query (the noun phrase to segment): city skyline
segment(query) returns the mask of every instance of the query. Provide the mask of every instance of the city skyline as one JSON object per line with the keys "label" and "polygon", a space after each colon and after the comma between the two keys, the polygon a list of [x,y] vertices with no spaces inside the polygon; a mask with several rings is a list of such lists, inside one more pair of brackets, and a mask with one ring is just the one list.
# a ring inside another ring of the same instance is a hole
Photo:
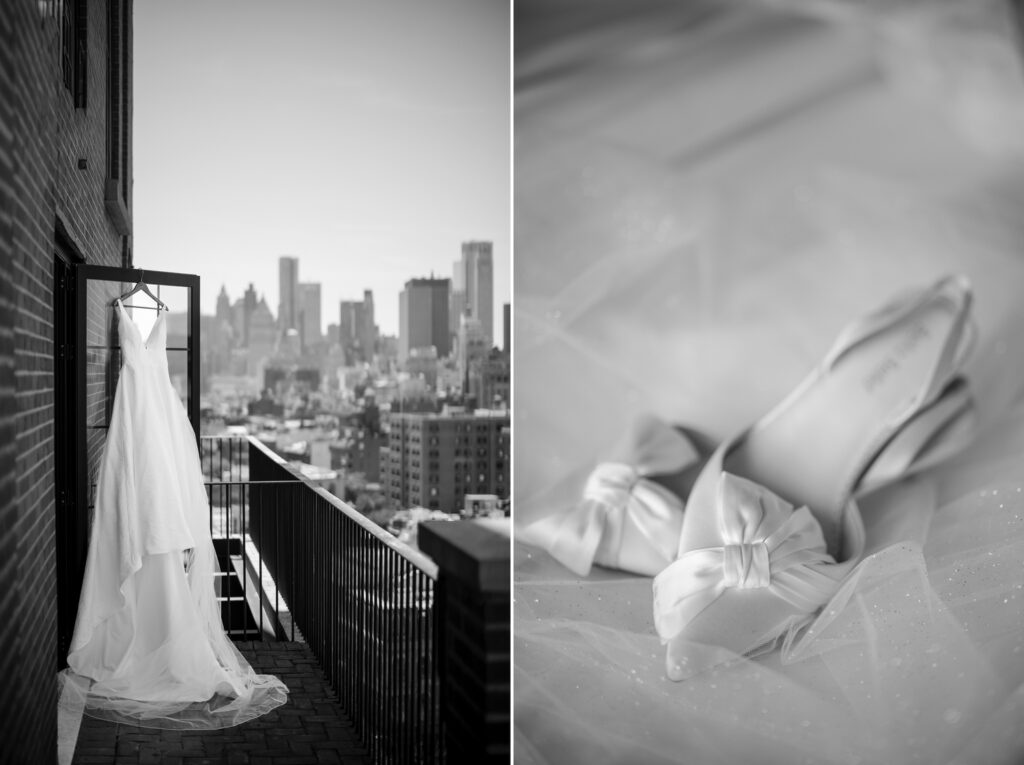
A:
{"label": "city skyline", "polygon": [[[232,305],[251,291],[255,300],[264,299],[276,322],[281,321],[281,307],[284,303],[281,281],[285,276],[283,261],[295,262],[294,272],[289,271],[287,279],[293,283],[299,294],[314,287],[319,298],[321,336],[327,337],[329,326],[340,327],[344,322],[343,315],[347,307],[366,299],[367,294],[378,296],[378,292],[369,287],[362,291],[358,298],[345,298],[333,306],[328,306],[322,297],[322,282],[304,278],[298,281],[301,275],[301,259],[293,256],[281,256],[278,261],[278,280],[272,293],[262,291],[250,282],[218,285],[213,298],[214,311],[205,310],[207,300],[202,300],[201,315],[216,315],[220,309],[218,301],[226,295]],[[504,339],[500,334],[509,318],[505,312],[505,306],[511,303],[495,305],[493,313],[497,315],[491,345],[504,349]],[[403,285],[399,295],[407,289],[409,281],[417,281],[427,279],[452,279],[433,272],[429,275],[410,276]],[[398,338],[401,326],[395,326],[393,333],[380,329],[380,334]],[[374,323],[380,328],[379,314],[374,314]],[[456,320],[454,334],[458,334],[458,321]],[[465,244],[486,244],[478,241]],[[301,324],[297,312],[296,321]]]}
{"label": "city skyline", "polygon": [[201,311],[212,315],[221,284],[236,298],[251,283],[278,313],[278,257],[289,254],[302,260],[300,281],[322,283],[322,332],[343,300],[358,300],[366,288],[378,295],[377,320],[383,334],[398,333],[398,295],[409,278],[448,276],[465,240],[494,242],[494,323],[500,327],[500,305],[511,300],[509,8],[463,0],[444,0],[426,7],[414,2],[389,3],[386,7],[340,2],[308,2],[298,14],[293,7],[267,1],[206,3],[184,0],[178,3],[139,3],[135,9],[133,250],[137,268],[195,273],[202,278]]}

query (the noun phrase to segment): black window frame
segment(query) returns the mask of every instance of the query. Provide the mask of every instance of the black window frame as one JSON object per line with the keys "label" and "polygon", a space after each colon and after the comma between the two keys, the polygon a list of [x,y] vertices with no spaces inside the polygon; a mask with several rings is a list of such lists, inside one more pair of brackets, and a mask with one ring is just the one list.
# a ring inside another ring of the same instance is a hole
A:
{"label": "black window frame", "polygon": [[83,109],[87,107],[88,67],[88,13],[87,0],[55,0],[54,12],[58,23],[60,43],[60,61],[64,87],[71,95],[75,108]]}

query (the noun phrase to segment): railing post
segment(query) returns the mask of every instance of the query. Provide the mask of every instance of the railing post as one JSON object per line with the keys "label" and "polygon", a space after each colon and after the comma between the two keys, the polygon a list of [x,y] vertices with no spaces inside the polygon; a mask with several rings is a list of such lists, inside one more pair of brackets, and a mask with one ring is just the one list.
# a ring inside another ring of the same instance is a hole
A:
{"label": "railing post", "polygon": [[435,587],[435,616],[442,713],[446,734],[448,762],[508,762],[510,755],[510,697],[511,681],[510,646],[510,538],[479,521],[439,522],[420,523],[418,534],[420,548],[438,564],[438,575]]}

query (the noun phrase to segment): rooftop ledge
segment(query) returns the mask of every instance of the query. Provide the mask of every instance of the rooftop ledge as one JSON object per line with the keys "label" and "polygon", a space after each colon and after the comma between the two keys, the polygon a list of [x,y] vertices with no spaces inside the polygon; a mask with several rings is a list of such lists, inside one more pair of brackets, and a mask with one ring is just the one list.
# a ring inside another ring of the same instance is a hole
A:
{"label": "rooftop ledge", "polygon": [[121,181],[109,178],[105,181],[104,190],[104,201],[107,214],[118,234],[126,236],[131,234],[132,228],[131,215],[125,203],[121,190]]}
{"label": "rooftop ledge", "polygon": [[481,592],[506,593],[510,591],[511,531],[511,518],[497,519],[481,519],[452,522],[440,521],[427,521],[419,524],[418,539],[420,550],[434,560],[441,572]]}

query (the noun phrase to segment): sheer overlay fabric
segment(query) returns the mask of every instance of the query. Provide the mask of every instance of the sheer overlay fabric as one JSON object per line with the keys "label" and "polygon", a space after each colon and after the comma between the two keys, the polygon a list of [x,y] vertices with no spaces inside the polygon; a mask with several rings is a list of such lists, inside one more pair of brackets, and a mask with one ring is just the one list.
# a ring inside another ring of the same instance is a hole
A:
{"label": "sheer overlay fabric", "polygon": [[123,361],[97,477],[96,502],[76,625],[68,658],[69,669],[60,674],[63,707],[83,706],[89,715],[156,728],[222,728],[244,723],[286,702],[288,688],[273,675],[257,675],[224,632],[214,581],[219,568],[210,532],[209,509],[194,432],[168,376],[165,314],[161,313],[146,339],[118,302],[118,325]]}
{"label": "sheer overlay fabric", "polygon": [[[605,242],[602,256],[584,264],[573,249],[544,267],[565,280],[544,283],[525,249],[517,255],[516,336],[516,532],[577,508],[588,475],[642,412],[693,425],[721,439],[748,426],[788,394],[822,356],[843,324],[894,292],[952,273],[965,273],[974,285],[978,345],[965,370],[978,404],[979,436],[954,460],[859,500],[867,536],[865,557],[811,622],[797,621],[771,650],[746,658],[714,645],[692,646],[718,668],[676,683],[669,679],[652,612],[652,579],[596,566],[579,577],[551,557],[537,539],[518,539],[515,554],[515,749],[519,763],[772,763],[1019,762],[1024,755],[1024,335],[1024,259],[1018,210],[1024,199],[1024,184],[1011,173],[924,190],[894,176],[883,156],[875,159],[876,174],[774,161],[794,154],[798,135],[769,135],[748,150],[751,169],[713,200],[652,168],[613,161],[596,146],[582,146],[565,172],[563,194],[570,199],[577,182],[608,208],[569,234]],[[903,169],[941,174],[932,153],[906,152]],[[948,163],[956,168],[956,140],[949,139]],[[800,189],[798,203],[781,190]]]}

